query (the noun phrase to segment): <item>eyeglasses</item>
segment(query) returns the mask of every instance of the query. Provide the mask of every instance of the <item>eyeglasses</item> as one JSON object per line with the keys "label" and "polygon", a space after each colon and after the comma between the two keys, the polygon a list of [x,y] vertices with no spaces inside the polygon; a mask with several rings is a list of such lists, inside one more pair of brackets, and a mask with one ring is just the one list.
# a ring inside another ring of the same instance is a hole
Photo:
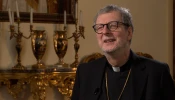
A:
{"label": "eyeglasses", "polygon": [[119,24],[125,25],[125,26],[129,27],[129,24],[117,21],[112,21],[106,24],[98,24],[93,25],[93,28],[96,33],[101,34],[102,34],[104,27],[106,25],[109,30],[112,31],[116,31],[116,30],[119,26]]}

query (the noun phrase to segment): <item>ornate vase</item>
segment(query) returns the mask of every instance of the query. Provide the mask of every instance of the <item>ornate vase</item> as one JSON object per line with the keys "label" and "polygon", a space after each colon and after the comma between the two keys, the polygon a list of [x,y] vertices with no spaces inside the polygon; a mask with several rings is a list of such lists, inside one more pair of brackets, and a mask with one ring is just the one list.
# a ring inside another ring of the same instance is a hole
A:
{"label": "ornate vase", "polygon": [[31,38],[31,42],[32,50],[34,55],[37,60],[37,64],[35,64],[31,67],[34,69],[45,68],[45,66],[43,62],[41,60],[44,54],[45,54],[47,43],[47,36],[44,30],[34,30],[32,35]]}
{"label": "ornate vase", "polygon": [[55,33],[53,37],[53,42],[55,51],[59,59],[58,63],[54,64],[57,65],[59,67],[66,67],[69,65],[65,63],[64,63],[63,59],[67,51],[68,42],[67,38],[66,31],[55,31]]}

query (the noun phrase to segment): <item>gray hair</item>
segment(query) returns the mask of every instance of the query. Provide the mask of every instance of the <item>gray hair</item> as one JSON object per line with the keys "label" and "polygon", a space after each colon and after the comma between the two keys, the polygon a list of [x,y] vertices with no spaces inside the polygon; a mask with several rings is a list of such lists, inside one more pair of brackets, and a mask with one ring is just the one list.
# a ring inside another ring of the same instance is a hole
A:
{"label": "gray hair", "polygon": [[124,23],[125,23],[129,25],[132,29],[133,32],[134,30],[134,28],[132,20],[132,16],[128,9],[121,7],[120,7],[116,5],[111,4],[109,5],[108,5],[101,9],[99,11],[96,15],[94,19],[94,24],[96,24],[97,17],[102,14],[108,13],[113,11],[117,11],[115,12],[119,11],[122,17],[123,24]]}

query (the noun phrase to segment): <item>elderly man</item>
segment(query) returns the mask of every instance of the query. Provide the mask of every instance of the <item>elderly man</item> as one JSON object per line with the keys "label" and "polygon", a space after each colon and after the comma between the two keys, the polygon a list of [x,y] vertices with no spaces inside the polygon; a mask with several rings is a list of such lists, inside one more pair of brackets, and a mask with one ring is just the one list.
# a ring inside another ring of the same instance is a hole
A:
{"label": "elderly man", "polygon": [[80,64],[77,69],[76,78],[75,82],[72,96],[72,100],[175,100],[174,96],[175,94],[175,89],[172,78],[169,72],[169,66],[165,63],[142,57],[137,55],[132,51],[130,47],[134,29],[131,15],[126,8],[119,7],[115,5],[108,5],[101,9],[97,14],[95,18],[93,28],[96,33],[97,41],[105,56],[101,58],[85,64]]}

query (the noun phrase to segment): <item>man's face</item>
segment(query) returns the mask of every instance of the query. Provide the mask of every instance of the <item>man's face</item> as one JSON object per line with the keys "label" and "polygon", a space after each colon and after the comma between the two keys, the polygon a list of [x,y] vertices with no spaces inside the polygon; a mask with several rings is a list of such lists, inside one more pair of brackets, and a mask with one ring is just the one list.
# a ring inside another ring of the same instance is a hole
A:
{"label": "man's face", "polygon": [[[104,27],[101,34],[96,34],[97,40],[100,47],[104,52],[112,52],[121,50],[125,50],[124,49],[129,47],[130,45],[130,41],[132,38],[132,31],[131,27],[126,28],[123,24],[118,24],[118,28],[114,31],[110,31],[107,27],[106,25]],[[97,19],[96,24],[106,24],[110,22],[113,21],[117,21],[122,22],[121,14],[118,12],[113,12],[115,11],[99,15]]]}

